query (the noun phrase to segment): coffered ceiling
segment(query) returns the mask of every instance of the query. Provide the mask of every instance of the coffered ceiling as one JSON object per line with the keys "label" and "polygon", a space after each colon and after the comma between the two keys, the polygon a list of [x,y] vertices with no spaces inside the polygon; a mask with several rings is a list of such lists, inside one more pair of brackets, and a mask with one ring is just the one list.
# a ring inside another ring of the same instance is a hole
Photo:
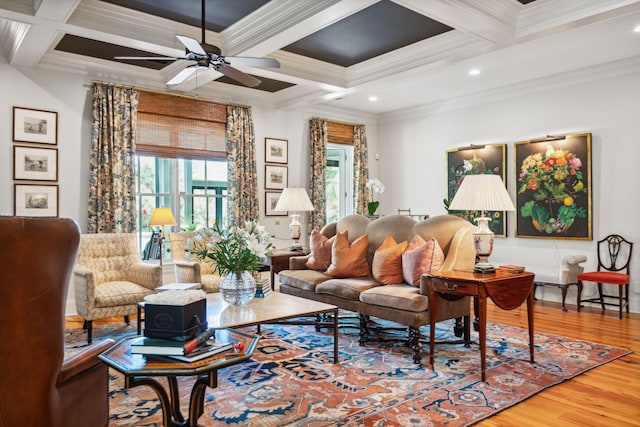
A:
{"label": "coffered ceiling", "polygon": [[[86,80],[105,80],[244,103],[255,103],[281,108],[324,106],[387,114],[423,106],[437,106],[476,97],[492,96],[520,87],[542,85],[559,78],[628,67],[638,72],[640,57],[640,33],[633,30],[640,26],[640,0],[206,0],[206,42],[219,48],[223,55],[269,57],[281,62],[280,69],[237,67],[263,81],[257,88],[247,88],[216,72],[214,82],[198,81],[198,74],[176,87],[164,83],[189,64],[185,61],[117,61],[114,56],[184,56],[184,49],[174,35],[179,34],[201,40],[201,0],[0,0],[0,52],[12,66],[62,70],[76,73]],[[468,75],[473,68],[478,74]]]}

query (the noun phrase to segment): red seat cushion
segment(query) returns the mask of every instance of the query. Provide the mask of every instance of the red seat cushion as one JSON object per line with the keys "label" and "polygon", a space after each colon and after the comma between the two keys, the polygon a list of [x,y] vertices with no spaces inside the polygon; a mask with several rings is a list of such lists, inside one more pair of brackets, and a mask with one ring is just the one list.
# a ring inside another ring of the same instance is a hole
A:
{"label": "red seat cushion", "polygon": [[588,281],[592,282],[612,284],[623,285],[629,283],[630,279],[629,275],[620,273],[604,271],[598,272],[592,272],[582,273],[577,275],[577,279],[583,281]]}

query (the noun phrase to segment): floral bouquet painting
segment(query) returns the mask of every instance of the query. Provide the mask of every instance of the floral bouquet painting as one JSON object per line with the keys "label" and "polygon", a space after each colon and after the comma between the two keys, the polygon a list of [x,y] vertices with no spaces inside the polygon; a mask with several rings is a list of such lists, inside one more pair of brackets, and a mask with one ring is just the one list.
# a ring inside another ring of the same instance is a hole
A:
{"label": "floral bouquet painting", "polygon": [[530,143],[520,143],[516,145],[518,223],[518,235],[522,237],[538,237],[588,239],[591,237],[590,214],[590,135],[572,135],[564,138]]}

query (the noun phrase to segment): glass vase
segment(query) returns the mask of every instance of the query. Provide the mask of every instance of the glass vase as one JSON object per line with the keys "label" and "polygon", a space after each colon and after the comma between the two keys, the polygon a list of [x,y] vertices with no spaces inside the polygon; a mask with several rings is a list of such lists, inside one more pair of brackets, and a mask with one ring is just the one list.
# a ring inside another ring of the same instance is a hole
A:
{"label": "glass vase", "polygon": [[256,289],[256,282],[252,275],[249,271],[228,272],[222,279],[220,285],[220,290],[223,300],[232,305],[245,305],[254,298]]}

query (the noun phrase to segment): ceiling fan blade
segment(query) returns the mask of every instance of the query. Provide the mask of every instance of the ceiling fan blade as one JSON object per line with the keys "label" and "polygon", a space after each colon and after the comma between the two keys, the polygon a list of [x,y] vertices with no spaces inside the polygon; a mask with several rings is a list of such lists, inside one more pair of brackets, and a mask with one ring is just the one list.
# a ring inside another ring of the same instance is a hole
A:
{"label": "ceiling fan blade", "polygon": [[224,60],[235,66],[265,67],[280,68],[280,64],[277,60],[270,58],[243,57],[231,56],[225,56]]}
{"label": "ceiling fan blade", "polygon": [[187,58],[167,57],[161,57],[153,56],[149,57],[137,56],[130,57],[132,56],[117,56],[113,58],[119,60],[149,60],[170,61],[174,61],[180,59],[185,59]]}
{"label": "ceiling fan blade", "polygon": [[227,65],[222,65],[217,67],[217,71],[249,87],[253,87],[258,86],[261,82],[260,80],[239,70]]}
{"label": "ceiling fan blade", "polygon": [[185,36],[180,35],[176,35],[179,41],[191,52],[202,55],[207,55],[207,53],[202,47],[199,42],[192,38]]}
{"label": "ceiling fan blade", "polygon": [[181,83],[191,76],[197,69],[198,68],[194,66],[190,66],[182,70],[167,82],[167,85],[176,85]]}

